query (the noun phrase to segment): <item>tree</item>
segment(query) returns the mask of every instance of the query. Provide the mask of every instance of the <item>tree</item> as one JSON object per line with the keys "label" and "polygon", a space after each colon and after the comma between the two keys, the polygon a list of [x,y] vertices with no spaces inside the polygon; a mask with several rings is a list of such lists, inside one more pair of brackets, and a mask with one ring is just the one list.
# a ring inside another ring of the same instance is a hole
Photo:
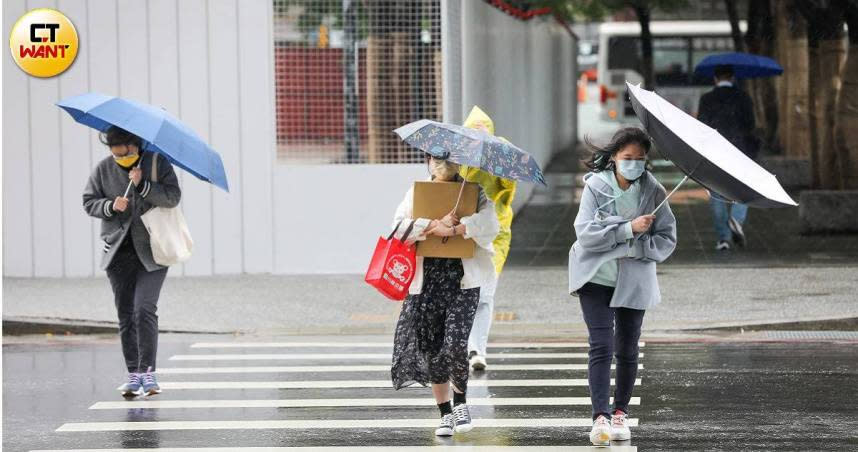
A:
{"label": "tree", "polygon": [[812,187],[819,189],[836,189],[843,186],[843,178],[838,153],[835,149],[836,104],[839,93],[840,73],[845,54],[843,25],[845,17],[845,1],[829,0],[807,0],[794,2],[807,24],[808,46],[810,125],[810,140],[812,176]]}
{"label": "tree", "polygon": [[840,158],[843,189],[858,189],[858,2],[850,1],[845,6],[845,17],[848,27],[848,56],[841,75],[841,84],[837,106],[837,124],[835,134],[836,153]]}
{"label": "tree", "polygon": [[808,56],[806,23],[803,17],[797,10],[794,4],[797,0],[783,0],[773,2],[773,12],[775,19],[775,24],[778,59],[785,71],[778,81],[778,111],[783,125],[779,128],[780,142],[787,156],[801,158],[809,157],[810,153],[809,93],[808,70]]}
{"label": "tree", "polygon": [[[727,7],[734,39],[736,51],[745,51],[755,54],[771,57],[775,56],[775,29],[770,0],[760,0],[748,2],[747,31],[743,40],[739,26],[738,16],[735,10],[735,4],[733,0],[724,0],[728,3]],[[778,99],[776,93],[774,77],[751,79],[747,85],[748,90],[754,101],[756,121],[763,143],[767,149],[779,149],[778,135],[779,121]]]}
{"label": "tree", "polygon": [[[734,42],[734,50],[737,52],[745,52],[745,44],[739,24],[739,18],[735,0],[725,0],[725,6],[728,14],[728,18],[731,26],[731,35]],[[756,2],[751,2],[749,3],[753,4]]]}

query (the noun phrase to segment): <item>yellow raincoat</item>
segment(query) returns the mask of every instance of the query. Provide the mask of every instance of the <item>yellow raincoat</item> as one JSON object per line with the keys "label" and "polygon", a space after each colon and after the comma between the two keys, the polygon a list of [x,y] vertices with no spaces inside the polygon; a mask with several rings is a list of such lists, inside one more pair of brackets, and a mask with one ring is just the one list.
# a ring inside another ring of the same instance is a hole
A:
{"label": "yellow raincoat", "polygon": [[[478,183],[483,189],[487,197],[495,203],[496,214],[500,225],[500,230],[493,243],[495,253],[493,259],[496,272],[499,276],[509,253],[511,238],[511,225],[513,218],[512,202],[514,198],[516,187],[515,181],[495,176],[478,168],[473,168],[462,166],[460,174],[466,181]],[[474,106],[464,123],[464,127],[475,128],[484,128],[489,134],[494,134],[494,124],[490,117],[478,107]]]}

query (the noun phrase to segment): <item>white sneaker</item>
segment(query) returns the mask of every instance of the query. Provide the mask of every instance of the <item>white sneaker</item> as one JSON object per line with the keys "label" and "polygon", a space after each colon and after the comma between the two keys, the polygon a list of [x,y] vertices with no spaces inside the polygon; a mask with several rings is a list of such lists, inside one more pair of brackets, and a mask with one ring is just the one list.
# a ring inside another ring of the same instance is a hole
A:
{"label": "white sneaker", "polygon": [[717,242],[715,249],[717,251],[728,251],[732,248],[729,242],[724,240],[720,240],[722,241]]}
{"label": "white sneaker", "polygon": [[745,246],[747,241],[742,225],[734,218],[731,216],[728,221],[728,226],[731,231],[732,237],[734,242],[741,247]]}
{"label": "white sneaker", "polygon": [[611,421],[604,416],[601,415],[593,422],[593,426],[590,433],[590,441],[595,446],[610,446],[611,436],[612,436],[611,425]]}
{"label": "white sneaker", "polygon": [[486,361],[484,356],[479,354],[473,351],[469,363],[472,368],[477,371],[482,371],[486,369],[487,365]]}
{"label": "white sneaker", "polygon": [[454,434],[455,424],[454,415],[451,413],[442,416],[441,421],[439,426],[435,432],[436,436],[451,436]]}
{"label": "white sneaker", "polygon": [[627,423],[627,415],[618,409],[612,417],[611,426],[611,439],[615,441],[626,441],[631,439],[631,433]]}
{"label": "white sneaker", "polygon": [[455,432],[460,433],[465,433],[470,432],[473,428],[471,417],[467,405],[463,403],[454,407],[453,412],[455,419]]}

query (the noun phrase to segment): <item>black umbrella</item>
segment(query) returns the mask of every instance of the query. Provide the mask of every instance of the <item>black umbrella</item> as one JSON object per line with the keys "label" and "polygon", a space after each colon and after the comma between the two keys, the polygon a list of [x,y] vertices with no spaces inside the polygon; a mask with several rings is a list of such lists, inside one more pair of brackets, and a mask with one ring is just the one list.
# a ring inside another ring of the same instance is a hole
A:
{"label": "black umbrella", "polygon": [[727,200],[755,207],[782,207],[797,206],[796,202],[787,194],[774,175],[762,168],[717,132],[670,103],[655,93],[627,83],[632,105],[637,116],[658,147],[661,153],[687,175],[670,194],[671,195],[690,177],[711,192],[715,192]]}

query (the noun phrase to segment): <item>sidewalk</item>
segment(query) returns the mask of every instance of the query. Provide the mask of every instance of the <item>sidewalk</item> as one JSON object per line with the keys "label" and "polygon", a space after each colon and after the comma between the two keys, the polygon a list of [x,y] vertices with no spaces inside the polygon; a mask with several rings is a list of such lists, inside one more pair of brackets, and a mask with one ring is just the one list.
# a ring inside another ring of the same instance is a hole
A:
{"label": "sidewalk", "polygon": [[[678,220],[679,244],[674,256],[658,268],[664,302],[647,313],[646,331],[682,330],[835,319],[858,318],[858,235],[801,237],[797,232],[795,209],[751,210],[746,228],[749,248],[720,254],[713,250],[715,239],[704,191],[691,185],[677,193],[671,203]],[[277,276],[270,275],[167,278],[159,308],[161,330],[197,332],[254,332],[262,334],[385,334],[393,332],[400,304],[384,299],[363,282],[361,275]],[[577,158],[571,153],[559,156],[546,172],[551,189],[539,191],[516,219],[510,260],[501,278],[495,308],[497,319],[492,333],[502,335],[581,334],[584,328],[577,300],[567,294],[566,254],[574,238],[572,226],[580,193],[580,174],[576,174]],[[107,279],[4,279],[3,320],[31,320],[115,322],[115,311]],[[669,170],[657,176],[668,185],[679,177]]]}
{"label": "sidewalk", "polygon": [[[400,304],[386,300],[366,285],[360,276],[254,276],[171,278],[166,282],[159,308],[160,326],[167,331],[220,332],[255,332],[263,334],[363,334],[392,332]],[[856,267],[766,268],[704,268],[673,265],[663,267],[659,274],[664,301],[646,314],[645,330],[673,330],[858,317]],[[504,273],[500,283],[495,309],[498,319],[492,333],[530,335],[551,332],[583,332],[583,323],[576,299],[566,294],[566,269],[561,267],[510,267]],[[107,279],[8,279],[4,280],[4,319],[41,318],[115,322],[115,311]]]}

